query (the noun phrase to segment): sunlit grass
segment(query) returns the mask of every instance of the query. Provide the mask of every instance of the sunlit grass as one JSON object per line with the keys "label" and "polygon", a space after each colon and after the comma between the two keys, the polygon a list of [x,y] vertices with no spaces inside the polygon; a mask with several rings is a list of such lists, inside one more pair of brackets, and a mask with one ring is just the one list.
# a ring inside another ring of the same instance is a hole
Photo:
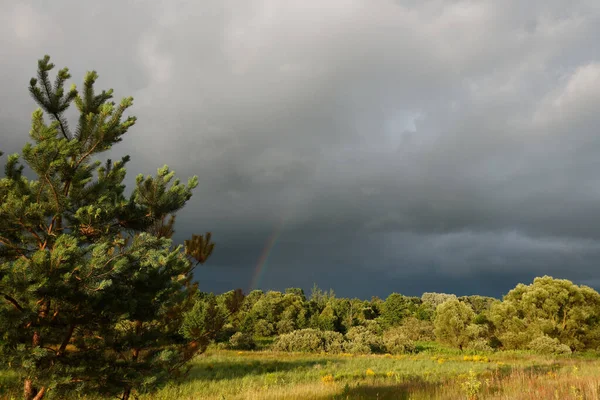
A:
{"label": "sunlit grass", "polygon": [[[474,355],[421,353],[416,355],[321,355],[293,354],[265,352],[239,352],[219,351],[209,353],[197,359],[188,381],[178,385],[172,385],[146,398],[161,399],[177,398],[188,399],[337,399],[466,399],[468,395],[461,384],[469,380],[470,372],[480,384],[479,399],[485,399],[562,399],[597,398],[600,372],[600,360],[562,357],[558,359],[525,353],[507,353],[505,359],[503,353]],[[528,386],[524,391],[522,385]]]}
{"label": "sunlit grass", "polygon": [[[525,352],[465,353],[433,345],[425,345],[417,355],[356,355],[347,353],[338,355],[318,354],[232,351],[212,349],[195,360],[188,376],[182,382],[173,382],[154,393],[140,396],[142,399],[318,399],[468,399],[470,394],[472,399],[600,399],[600,359],[593,354],[582,357],[546,357]],[[0,374],[0,399],[19,398],[20,391],[10,373]]]}

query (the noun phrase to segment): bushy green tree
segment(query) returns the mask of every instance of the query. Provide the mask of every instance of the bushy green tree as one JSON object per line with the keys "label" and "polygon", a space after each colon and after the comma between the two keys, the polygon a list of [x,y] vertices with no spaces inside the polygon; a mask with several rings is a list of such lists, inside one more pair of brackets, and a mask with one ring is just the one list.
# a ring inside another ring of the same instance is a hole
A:
{"label": "bushy green tree", "polygon": [[383,327],[390,327],[399,326],[405,318],[412,316],[421,302],[419,298],[412,298],[396,293],[391,293],[386,299],[383,304],[380,317]]}
{"label": "bushy green tree", "polygon": [[423,303],[427,303],[433,305],[434,309],[441,304],[449,300],[456,300],[457,296],[453,294],[440,293],[432,292],[426,292],[422,294],[421,299]]}
{"label": "bushy green tree", "polygon": [[284,295],[278,291],[268,291],[255,302],[250,312],[251,318],[254,323],[254,333],[260,336],[271,336],[277,333],[277,325],[281,320],[281,316],[285,308]]}
{"label": "bushy green tree", "polygon": [[544,276],[535,278],[531,285],[519,284],[505,296],[502,302],[493,305],[490,311],[490,319],[494,322],[498,337],[506,349],[525,349],[531,340],[544,335],[557,340],[575,350],[593,348],[598,345],[598,334],[600,318],[600,295],[590,287],[574,285],[571,281]]}
{"label": "bushy green tree", "polygon": [[326,306],[330,299],[335,298],[335,294],[332,288],[328,292],[321,290],[315,283],[311,290],[310,302],[317,304],[315,305],[321,310]]}
{"label": "bushy green tree", "polygon": [[264,292],[260,290],[253,290],[245,297],[238,312],[236,316],[239,325],[236,325],[237,329],[242,332],[250,334],[254,332],[254,326],[256,322],[256,316],[252,312],[253,307],[264,294]]}
{"label": "bushy green tree", "polygon": [[277,331],[279,334],[288,333],[294,330],[306,328],[308,321],[308,312],[305,298],[303,294],[295,291],[288,292],[286,289],[286,294],[284,295],[282,300],[283,304],[283,310],[277,323]]}
{"label": "bushy green tree", "polygon": [[327,304],[321,313],[315,316],[316,328],[325,331],[339,331],[341,326],[340,320],[338,315],[333,304]]}
{"label": "bushy green tree", "polygon": [[[209,237],[195,236],[183,247],[172,245],[174,214],[186,204],[199,181],[195,176],[183,185],[166,166],[159,169],[156,177],[138,175],[132,194],[126,195],[124,182],[128,157],[102,164],[94,158],[117,144],[135,123],[135,117],[123,117],[134,100],[126,97],[118,105],[111,101],[113,90],[95,92],[96,71],[86,73],[81,93],[73,86],[66,90],[64,86],[70,75],[66,68],[59,71],[53,83],[48,75],[54,66],[48,56],[38,61],[38,76],[30,81],[30,93],[41,108],[33,113],[30,140],[23,149],[22,158],[29,170],[27,178],[18,155],[10,155],[0,185],[0,347],[0,364],[10,367],[23,380],[25,400],[41,399],[48,393],[59,394],[66,391],[92,392],[128,398],[133,390],[154,387],[164,378],[176,373],[193,354],[202,349],[201,342],[213,329],[205,326],[193,330],[193,315],[211,324],[211,309],[193,312],[195,286],[191,283],[193,267],[191,259],[203,263],[214,249]],[[79,114],[75,129],[71,129],[64,114],[74,102]]]}
{"label": "bushy green tree", "polygon": [[352,327],[346,334],[345,337],[347,341],[345,348],[347,352],[357,354],[367,354],[384,352],[384,345],[381,336],[375,334],[362,326]]}
{"label": "bushy green tree", "polygon": [[415,317],[409,317],[404,319],[401,326],[397,327],[396,331],[401,333],[411,340],[416,341],[431,341],[435,340],[434,329],[433,322],[426,320],[422,320]]}
{"label": "bushy green tree", "polygon": [[462,296],[457,299],[470,305],[473,310],[477,315],[482,314],[490,310],[492,305],[500,302],[498,299],[491,297],[476,295],[472,295],[468,296]]}
{"label": "bushy green tree", "polygon": [[475,315],[471,307],[455,299],[451,299],[443,302],[436,308],[436,315],[434,323],[436,337],[440,342],[449,344],[462,350],[467,344],[479,335],[480,331],[478,327],[471,323]]}
{"label": "bushy green tree", "polygon": [[401,328],[391,328],[383,333],[383,341],[385,348],[388,353],[395,354],[411,353],[416,351],[416,347],[414,343],[404,332]]}
{"label": "bushy green tree", "polygon": [[380,311],[381,313],[380,306],[377,304],[373,304],[373,302],[371,301],[364,301],[363,304],[360,317],[359,318],[364,321],[369,321],[374,320],[378,317],[380,316]]}
{"label": "bushy green tree", "polygon": [[303,289],[299,288],[288,288],[286,289],[285,290],[285,294],[292,294],[296,295],[300,297],[302,301],[306,301],[306,297]]}

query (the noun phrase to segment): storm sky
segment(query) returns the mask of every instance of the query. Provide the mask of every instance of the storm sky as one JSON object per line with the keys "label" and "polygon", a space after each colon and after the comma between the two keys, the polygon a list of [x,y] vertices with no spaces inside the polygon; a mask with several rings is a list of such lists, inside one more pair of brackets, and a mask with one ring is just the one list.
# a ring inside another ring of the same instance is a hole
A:
{"label": "storm sky", "polygon": [[195,273],[203,291],[303,288],[308,292],[314,283],[346,297],[385,297],[393,291],[414,296],[426,291],[501,296],[517,284],[545,274],[600,288],[600,4],[597,0],[460,0],[206,0],[0,1],[0,147],[5,153],[18,152],[28,138],[31,113],[37,107],[26,90],[40,58],[48,53],[58,68],[68,66],[78,87],[86,70],[98,71],[97,89],[114,88],[116,100],[131,95],[135,100],[130,112],[139,119],[126,138],[107,155],[116,158],[130,153],[129,183],[137,173],[153,174],[166,163],[182,178],[198,174],[200,182],[193,198],[178,216],[176,240],[181,241],[194,233],[213,232],[215,255]]}

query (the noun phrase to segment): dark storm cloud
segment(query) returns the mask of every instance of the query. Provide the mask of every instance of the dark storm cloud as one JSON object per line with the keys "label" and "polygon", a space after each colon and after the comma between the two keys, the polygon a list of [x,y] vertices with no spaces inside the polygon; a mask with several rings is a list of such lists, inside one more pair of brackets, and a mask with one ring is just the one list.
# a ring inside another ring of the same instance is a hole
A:
{"label": "dark storm cloud", "polygon": [[26,134],[33,103],[27,96],[26,84],[35,71],[35,61],[47,52],[58,66],[69,66],[77,84],[87,69],[99,71],[98,87],[114,87],[118,97],[133,95],[138,123],[111,156],[131,153],[130,174],[151,173],[165,162],[182,176],[198,174],[201,182],[194,198],[178,218],[178,236],[212,230],[219,246],[212,260],[198,271],[204,289],[224,290],[238,286],[247,289],[270,235],[277,235],[260,287],[311,286],[313,281],[347,295],[387,295],[391,290],[415,293],[431,290],[501,294],[521,280],[547,273],[598,286],[595,262],[600,251],[600,226],[594,219],[600,212],[600,137],[598,133],[600,96],[600,9],[595,1],[480,1],[438,1],[346,0],[287,2],[272,0],[231,1],[132,1],[105,1],[91,6],[77,1],[0,3],[0,29],[2,149],[17,151]]}

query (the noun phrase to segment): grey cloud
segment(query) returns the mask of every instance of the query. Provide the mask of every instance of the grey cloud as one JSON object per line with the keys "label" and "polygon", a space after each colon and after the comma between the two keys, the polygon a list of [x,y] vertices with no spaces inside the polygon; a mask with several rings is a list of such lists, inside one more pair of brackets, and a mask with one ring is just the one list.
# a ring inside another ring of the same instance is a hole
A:
{"label": "grey cloud", "polygon": [[[58,66],[69,65],[78,84],[87,68],[100,72],[99,87],[114,87],[118,96],[135,96],[133,112],[139,119],[128,138],[109,155],[132,154],[130,174],[151,173],[165,162],[182,176],[198,174],[201,182],[196,195],[178,219],[178,238],[211,229],[220,249],[198,276],[205,288],[246,287],[267,240],[285,220],[264,280],[265,287],[310,285],[312,281],[332,286],[339,279],[358,292],[385,295],[393,281],[399,288],[431,290],[440,281],[466,291],[461,279],[481,286],[481,290],[500,294],[507,287],[484,284],[485,276],[510,287],[523,278],[546,272],[592,282],[600,229],[593,219],[600,211],[598,108],[600,101],[600,48],[595,43],[600,31],[600,9],[595,1],[560,1],[500,2],[353,0],[282,2],[268,0],[234,1],[107,1],[92,5],[63,0],[50,6],[40,1],[0,4],[0,45],[3,97],[0,107],[2,149],[17,151],[26,135],[33,105],[25,90],[38,58],[49,52]],[[372,282],[366,289],[358,288],[368,277]]]}

